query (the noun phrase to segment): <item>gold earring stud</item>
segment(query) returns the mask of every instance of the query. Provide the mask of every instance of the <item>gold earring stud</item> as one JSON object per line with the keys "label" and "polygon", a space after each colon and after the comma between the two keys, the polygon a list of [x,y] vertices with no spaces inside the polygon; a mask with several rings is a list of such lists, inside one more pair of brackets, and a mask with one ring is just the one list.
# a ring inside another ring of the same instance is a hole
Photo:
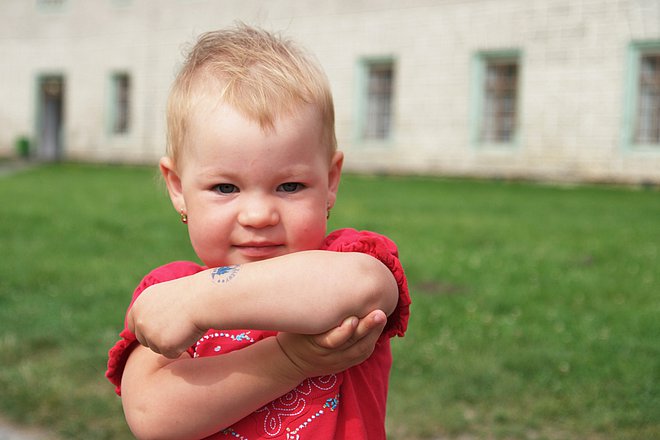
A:
{"label": "gold earring stud", "polygon": [[182,223],[187,224],[188,220],[188,217],[184,210],[185,209],[181,209],[180,211],[181,221]]}

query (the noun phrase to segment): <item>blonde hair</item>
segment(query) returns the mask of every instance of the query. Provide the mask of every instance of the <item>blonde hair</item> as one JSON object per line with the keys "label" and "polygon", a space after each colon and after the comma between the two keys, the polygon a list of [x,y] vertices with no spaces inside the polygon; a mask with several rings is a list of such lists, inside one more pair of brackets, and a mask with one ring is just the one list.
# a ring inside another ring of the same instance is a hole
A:
{"label": "blonde hair", "polygon": [[180,158],[182,148],[188,135],[188,127],[197,85],[200,81],[204,81],[204,92],[209,91],[208,83],[218,86],[218,101],[228,104],[246,117],[259,123],[263,130],[272,129],[278,117],[289,114],[306,105],[313,105],[318,109],[323,126],[322,141],[331,157],[336,149],[336,142],[334,126],[334,106],[327,77],[314,59],[291,41],[263,30],[241,24],[234,28],[210,32],[201,35],[189,54],[171,89],[167,109],[167,154],[176,164]]}

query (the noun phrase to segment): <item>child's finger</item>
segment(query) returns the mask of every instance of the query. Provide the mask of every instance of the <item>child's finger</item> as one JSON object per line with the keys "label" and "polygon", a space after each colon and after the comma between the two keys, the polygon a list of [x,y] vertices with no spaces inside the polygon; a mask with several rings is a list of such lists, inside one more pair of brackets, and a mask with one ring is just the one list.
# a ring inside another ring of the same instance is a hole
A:
{"label": "child's finger", "polygon": [[346,343],[353,335],[357,326],[359,321],[357,317],[348,317],[343,321],[341,325],[332,329],[325,333],[317,335],[313,337],[315,343],[321,347],[328,349],[335,349],[340,347]]}
{"label": "child's finger", "polygon": [[361,320],[353,335],[344,345],[342,349],[347,357],[353,360],[352,364],[355,365],[364,361],[372,354],[376,343],[380,336],[385,326],[387,319],[383,311],[374,311]]}
{"label": "child's finger", "polygon": [[353,334],[347,342],[354,343],[368,335],[377,333],[378,337],[384,328],[387,321],[387,316],[382,310],[374,310],[360,320]]}
{"label": "child's finger", "polygon": [[315,341],[319,346],[329,349],[336,349],[340,348],[345,349],[355,344],[359,341],[368,336],[373,336],[374,341],[379,337],[387,321],[387,316],[380,310],[374,310],[362,319],[354,317],[349,317],[339,326],[321,335],[315,336]]}

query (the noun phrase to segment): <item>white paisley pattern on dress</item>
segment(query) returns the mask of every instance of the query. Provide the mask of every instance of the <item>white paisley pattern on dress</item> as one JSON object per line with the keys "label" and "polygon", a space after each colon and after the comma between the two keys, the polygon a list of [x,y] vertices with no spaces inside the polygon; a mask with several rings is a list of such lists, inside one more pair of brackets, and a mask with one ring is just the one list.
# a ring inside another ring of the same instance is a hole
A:
{"label": "white paisley pattern on dress", "polygon": [[[263,407],[255,412],[263,414],[263,425],[264,433],[269,436],[276,436],[282,433],[284,419],[288,417],[294,417],[299,415],[304,412],[309,403],[308,399],[311,395],[314,388],[323,391],[327,391],[333,388],[337,382],[337,377],[333,373],[332,375],[310,378],[306,380],[293,390]],[[322,410],[321,413],[314,416],[314,418],[322,414]]]}
{"label": "white paisley pattern on dress", "polygon": [[[317,418],[324,414],[324,409],[320,409],[313,415],[312,415],[299,425],[296,429],[292,430],[288,427],[286,429],[286,440],[300,440],[299,432],[305,428]],[[337,408],[339,401],[339,393],[335,397],[329,398],[326,401],[323,406],[323,408],[329,408],[332,413]]]}
{"label": "white paisley pattern on dress", "polygon": [[[246,331],[239,334],[235,334],[224,332],[210,332],[205,335],[197,341],[194,352],[193,357],[198,358],[199,354],[197,351],[199,346],[203,344],[207,343],[216,338],[227,338],[233,341],[255,343],[254,339],[250,335],[250,331]],[[219,352],[222,350],[222,346],[219,344],[214,347],[214,352]]]}

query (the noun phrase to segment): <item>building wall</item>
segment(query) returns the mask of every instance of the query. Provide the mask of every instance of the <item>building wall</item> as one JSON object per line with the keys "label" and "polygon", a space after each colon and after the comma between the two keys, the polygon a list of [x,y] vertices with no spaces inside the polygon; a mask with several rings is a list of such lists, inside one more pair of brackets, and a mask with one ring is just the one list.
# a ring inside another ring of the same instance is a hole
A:
{"label": "building wall", "polygon": [[[660,148],[636,148],[625,141],[627,129],[626,103],[630,93],[630,55],[636,43],[660,43],[660,1],[654,0],[371,0],[354,1],[256,0],[4,0],[0,5],[4,25],[0,29],[0,153],[10,154],[17,136],[26,135],[38,142],[38,79],[44,75],[57,74],[65,77],[63,142],[65,158],[128,162],[153,162],[162,154],[165,142],[164,110],[167,93],[185,46],[203,31],[231,25],[236,19],[286,33],[314,52],[328,73],[335,94],[338,139],[350,169],[385,172],[514,177],[567,180],[660,181]],[[512,51],[519,55],[518,136],[509,146],[483,146],[474,141],[474,114],[478,92],[474,74],[481,54]],[[392,137],[384,142],[363,142],[355,132],[360,118],[359,61],[381,57],[393,60],[395,68],[394,117]],[[108,126],[112,74],[119,72],[131,74],[131,128],[128,134],[112,135]]]}

